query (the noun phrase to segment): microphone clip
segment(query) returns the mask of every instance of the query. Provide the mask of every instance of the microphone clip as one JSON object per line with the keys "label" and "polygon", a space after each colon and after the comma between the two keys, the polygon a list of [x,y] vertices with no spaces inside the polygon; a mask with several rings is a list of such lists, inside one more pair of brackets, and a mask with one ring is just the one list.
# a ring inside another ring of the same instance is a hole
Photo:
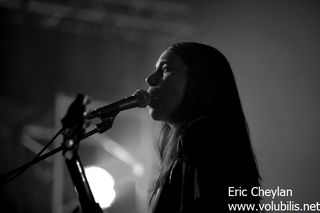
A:
{"label": "microphone clip", "polygon": [[116,112],[111,115],[106,116],[102,116],[98,117],[100,118],[102,122],[98,124],[95,125],[95,127],[100,134],[111,128],[113,124],[114,120],[116,116],[119,112]]}

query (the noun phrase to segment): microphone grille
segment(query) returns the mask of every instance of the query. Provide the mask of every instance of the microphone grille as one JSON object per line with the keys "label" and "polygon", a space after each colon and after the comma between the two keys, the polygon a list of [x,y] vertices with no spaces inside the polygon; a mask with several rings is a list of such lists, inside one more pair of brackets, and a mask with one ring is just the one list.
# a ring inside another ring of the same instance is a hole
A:
{"label": "microphone grille", "polygon": [[147,106],[148,105],[149,105],[151,99],[150,95],[147,91],[138,89],[136,92],[134,92],[133,96],[136,97],[137,102],[138,100],[137,107],[141,107],[142,108]]}

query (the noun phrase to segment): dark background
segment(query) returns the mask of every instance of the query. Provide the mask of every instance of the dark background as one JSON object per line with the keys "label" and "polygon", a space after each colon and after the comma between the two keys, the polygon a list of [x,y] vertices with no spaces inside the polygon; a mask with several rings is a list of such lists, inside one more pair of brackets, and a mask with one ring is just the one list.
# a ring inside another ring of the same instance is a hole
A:
{"label": "dark background", "polygon": [[[123,0],[69,1],[51,0],[33,1],[5,0],[0,2],[1,30],[0,49],[1,53],[0,106],[1,119],[0,128],[0,173],[8,171],[31,159],[35,154],[23,145],[23,136],[28,125],[36,125],[50,132],[45,140],[40,129],[35,134],[39,142],[44,144],[58,127],[61,116],[57,118],[57,97],[62,94],[72,99],[79,92],[89,95],[93,100],[109,102],[129,95],[139,88],[146,89],[144,78],[154,70],[154,65],[160,53],[173,41],[190,40],[207,43],[220,49],[229,60],[234,72],[251,132],[252,141],[263,180],[261,185],[265,188],[273,188],[277,186],[293,190],[293,197],[278,198],[274,201],[293,201],[298,204],[319,202],[320,158],[318,153],[320,149],[320,94],[320,71],[320,2],[316,0],[286,0],[250,1],[246,0],[208,1],[135,1]],[[0,188],[0,208],[7,208],[6,212],[54,212],[52,205],[53,163],[44,161],[29,170],[19,178]],[[155,126],[148,118],[146,111],[133,111],[142,114],[137,117],[123,116],[122,120],[111,135],[121,141],[122,128],[135,129],[128,124],[139,128],[141,137],[152,139],[153,135],[140,119]],[[132,143],[122,140],[122,145],[138,158],[143,153],[147,153],[141,161],[148,164],[146,168],[147,178],[143,179],[143,185],[147,185],[154,170],[153,161],[155,161],[152,145],[138,152]],[[137,209],[136,182],[142,181],[132,178],[133,195],[123,198],[123,202]],[[66,172],[66,186],[65,199],[75,199],[71,183]],[[114,208],[109,212],[130,212],[130,209]],[[264,202],[268,203],[272,199],[265,197]],[[139,120],[140,126],[135,125],[135,119]],[[98,155],[92,147],[93,157]],[[146,193],[147,188],[143,186],[142,193]],[[65,113],[60,108],[59,115]],[[140,212],[147,211],[142,206]],[[91,159],[87,150],[88,162]],[[152,140],[144,143],[152,144]]]}

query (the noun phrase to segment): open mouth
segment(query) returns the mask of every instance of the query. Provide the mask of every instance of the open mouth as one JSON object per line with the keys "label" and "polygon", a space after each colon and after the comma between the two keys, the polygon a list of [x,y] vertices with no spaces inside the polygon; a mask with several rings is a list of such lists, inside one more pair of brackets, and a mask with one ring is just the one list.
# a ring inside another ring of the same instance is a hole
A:
{"label": "open mouth", "polygon": [[152,96],[151,94],[151,99],[148,106],[152,108],[156,106],[157,106],[158,101],[158,97],[156,96]]}
{"label": "open mouth", "polygon": [[148,90],[148,94],[149,93],[151,98],[150,102],[148,106],[151,107],[152,107],[156,106],[159,98],[157,93],[156,89],[149,88]]}

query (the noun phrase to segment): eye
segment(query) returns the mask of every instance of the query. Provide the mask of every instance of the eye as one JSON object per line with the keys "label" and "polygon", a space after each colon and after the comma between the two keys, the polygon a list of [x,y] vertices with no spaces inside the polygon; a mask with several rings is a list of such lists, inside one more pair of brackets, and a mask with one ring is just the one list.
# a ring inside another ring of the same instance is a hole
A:
{"label": "eye", "polygon": [[173,71],[172,70],[172,69],[168,64],[164,64],[162,67],[162,71],[165,73]]}

